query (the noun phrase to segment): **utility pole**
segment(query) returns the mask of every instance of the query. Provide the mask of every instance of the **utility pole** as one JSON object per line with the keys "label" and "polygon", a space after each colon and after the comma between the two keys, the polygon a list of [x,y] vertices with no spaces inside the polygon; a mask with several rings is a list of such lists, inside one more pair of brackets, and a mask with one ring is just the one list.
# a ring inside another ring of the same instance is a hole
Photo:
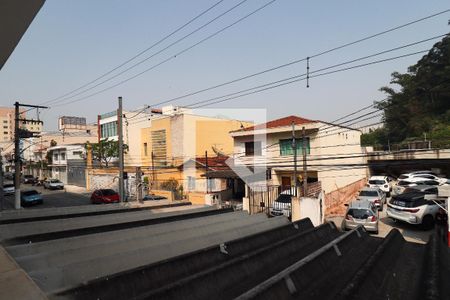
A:
{"label": "utility pole", "polygon": [[117,113],[118,121],[118,132],[119,154],[119,192],[120,202],[124,202],[124,157],[123,150],[124,152],[123,141],[123,132],[122,128],[123,128],[122,120],[123,116],[122,103],[122,97],[118,97],[118,109]]}
{"label": "utility pole", "polygon": [[26,122],[38,122],[42,123],[42,121],[37,120],[29,120],[24,118],[20,118],[20,107],[43,108],[47,108],[49,107],[35,105],[23,104],[18,103],[20,102],[15,102],[15,120],[14,141],[15,147],[14,152],[15,174],[14,180],[15,190],[15,209],[21,209],[20,196],[21,196],[20,189],[21,166],[20,138],[21,138],[20,133],[21,131],[19,127],[20,122],[28,123]]}
{"label": "utility pole", "polygon": [[14,140],[15,144],[14,154],[15,172],[14,182],[15,188],[15,209],[19,209],[21,208],[20,197],[20,178],[21,174],[20,159],[20,140],[19,133],[20,115],[19,102],[15,102],[15,136]]}
{"label": "utility pole", "polygon": [[4,149],[0,148],[0,210],[1,212],[4,208],[4,176],[3,169],[2,156],[1,151]]}
{"label": "utility pole", "polygon": [[292,121],[292,145],[294,160],[294,187],[295,189],[294,196],[297,196],[298,192],[297,191],[298,187],[297,178],[298,177],[297,172],[297,146],[295,132],[295,123],[296,122]]}
{"label": "utility pole", "polygon": [[303,169],[304,173],[303,177],[303,194],[305,198],[307,195],[307,166],[306,147],[306,139],[305,128],[303,125],[302,130],[302,145],[303,163]]}
{"label": "utility pole", "polygon": [[[207,175],[208,169],[208,154],[206,150],[205,152],[205,175]],[[207,176],[205,176],[206,178],[206,193],[210,192],[209,191],[209,180]]]}

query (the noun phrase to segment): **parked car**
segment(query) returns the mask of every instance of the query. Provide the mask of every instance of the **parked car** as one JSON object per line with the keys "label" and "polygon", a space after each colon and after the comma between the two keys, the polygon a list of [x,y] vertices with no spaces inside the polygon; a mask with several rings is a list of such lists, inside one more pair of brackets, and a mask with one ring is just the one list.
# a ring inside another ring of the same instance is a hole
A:
{"label": "parked car", "polygon": [[[387,211],[387,216],[395,220],[398,220],[412,224],[420,225],[425,229],[429,229],[433,227],[435,222],[435,217],[439,210],[439,206],[434,201],[425,199],[426,193],[418,191],[406,193],[395,196],[389,201]],[[446,202],[436,197],[435,201],[439,202],[443,204]]]}
{"label": "parked car", "polygon": [[425,180],[416,178],[414,179],[406,180],[402,180],[398,181],[396,185],[394,186],[392,194],[394,195],[398,195],[403,193],[405,189],[409,187],[422,186],[438,186],[439,184],[440,183],[434,180]]}
{"label": "parked car", "polygon": [[36,178],[32,175],[23,175],[22,180],[23,183],[28,184],[32,184],[36,182]]}
{"label": "parked car", "polygon": [[22,206],[27,206],[37,204],[43,204],[43,199],[42,194],[35,190],[26,190],[21,192],[21,198],[20,196]]}
{"label": "parked car", "polygon": [[292,196],[289,190],[281,193],[273,203],[273,207],[269,208],[269,212],[271,216],[280,216],[284,215],[291,218],[291,214]]}
{"label": "parked car", "polygon": [[118,203],[120,200],[119,194],[115,191],[111,189],[100,189],[94,191],[91,196],[91,201],[93,204],[110,203]]}
{"label": "parked car", "polygon": [[437,186],[429,185],[414,185],[416,186],[407,187],[403,192],[403,193],[407,193],[411,192],[418,191],[422,192],[426,194],[438,194],[438,188]]}
{"label": "parked car", "polygon": [[163,196],[161,196],[149,194],[150,195],[145,195],[143,198],[144,201],[149,200],[166,200],[167,198]]}
{"label": "parked car", "polygon": [[391,191],[392,191],[393,181],[390,177],[386,176],[371,176],[368,182],[368,186],[371,188],[378,188],[385,193],[385,194],[390,195]]}
{"label": "parked car", "polygon": [[386,194],[383,192],[378,188],[365,188],[361,189],[357,198],[359,200],[366,200],[373,203],[373,204],[378,210],[382,211],[385,203],[386,201]]}
{"label": "parked car", "polygon": [[15,193],[15,188],[14,184],[10,183],[6,184],[4,184],[3,187],[4,195],[11,195]]}
{"label": "parked car", "polygon": [[411,181],[413,182],[415,181],[433,180],[436,181],[440,184],[445,184],[447,180],[448,179],[437,176],[435,173],[431,172],[422,171],[418,171],[416,172],[408,173],[400,175],[398,179]]}
{"label": "parked car", "polygon": [[4,175],[5,179],[10,180],[14,180],[14,173],[8,172],[4,173]]}
{"label": "parked car", "polygon": [[53,190],[58,189],[64,189],[64,185],[60,180],[56,179],[51,179],[44,181],[44,188],[47,189]]}
{"label": "parked car", "polygon": [[364,200],[356,200],[351,202],[348,206],[342,225],[342,230],[350,230],[355,228],[360,225],[364,226],[365,230],[373,233],[378,234],[378,215],[376,211],[376,207],[370,201]]}

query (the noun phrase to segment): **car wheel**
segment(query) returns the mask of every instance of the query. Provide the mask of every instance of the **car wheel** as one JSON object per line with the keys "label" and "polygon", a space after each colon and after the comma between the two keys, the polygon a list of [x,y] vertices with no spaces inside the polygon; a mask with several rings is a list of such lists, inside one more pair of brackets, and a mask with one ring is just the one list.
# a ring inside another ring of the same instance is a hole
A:
{"label": "car wheel", "polygon": [[434,219],[432,215],[425,215],[422,220],[422,224],[421,224],[423,229],[426,230],[432,229],[434,226]]}

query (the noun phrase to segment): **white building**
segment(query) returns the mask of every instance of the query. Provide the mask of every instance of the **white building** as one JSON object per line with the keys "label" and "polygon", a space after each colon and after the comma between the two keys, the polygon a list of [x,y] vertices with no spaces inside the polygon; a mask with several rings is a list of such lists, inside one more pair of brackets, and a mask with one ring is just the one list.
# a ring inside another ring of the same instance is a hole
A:
{"label": "white building", "polygon": [[84,158],[83,158],[86,153],[85,146],[84,144],[76,144],[72,145],[62,145],[51,147],[46,150],[50,153],[52,161],[50,165],[49,163],[49,168],[51,168],[51,177],[57,179],[61,180],[65,184],[71,184],[83,186],[85,185],[85,168],[86,164]]}
{"label": "white building", "polygon": [[303,162],[302,149],[302,130],[304,126],[306,134],[307,172],[308,182],[320,181],[323,189],[327,193],[366,178],[366,171],[364,154],[360,145],[361,131],[320,121],[310,120],[295,116],[290,116],[258,125],[231,132],[231,135],[234,139],[234,158],[249,166],[256,166],[267,167],[267,175],[265,183],[287,187],[295,184],[294,177],[294,166],[292,140],[292,123],[294,123],[297,149],[298,182],[303,182],[303,171],[302,166]]}

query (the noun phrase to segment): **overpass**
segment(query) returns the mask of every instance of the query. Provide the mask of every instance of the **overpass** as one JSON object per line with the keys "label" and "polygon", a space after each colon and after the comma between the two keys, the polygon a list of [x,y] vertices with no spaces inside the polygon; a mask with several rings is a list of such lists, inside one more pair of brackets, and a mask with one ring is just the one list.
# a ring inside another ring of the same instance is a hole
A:
{"label": "overpass", "polygon": [[407,172],[417,170],[422,170],[437,169],[438,173],[444,174],[450,177],[450,149],[413,149],[411,150],[389,151],[382,151],[368,152],[367,161],[371,174],[380,174],[382,173],[395,176]]}

